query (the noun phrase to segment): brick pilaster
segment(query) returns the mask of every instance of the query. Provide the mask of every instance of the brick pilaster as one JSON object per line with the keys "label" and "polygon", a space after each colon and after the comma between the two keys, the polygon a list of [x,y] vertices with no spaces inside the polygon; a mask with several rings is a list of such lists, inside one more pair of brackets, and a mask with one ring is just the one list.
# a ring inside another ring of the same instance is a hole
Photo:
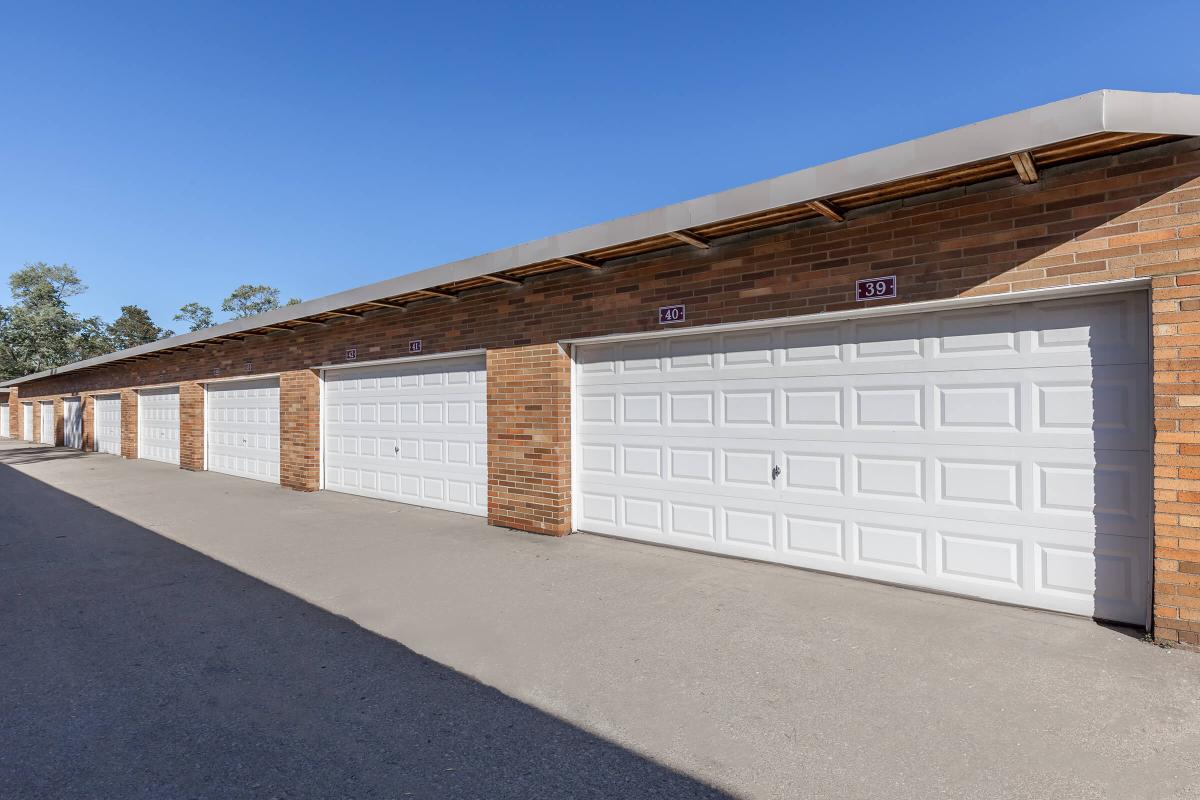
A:
{"label": "brick pilaster", "polygon": [[95,452],[94,431],[94,397],[87,395],[81,395],[80,399],[81,409],[81,435],[82,450],[85,452]]}
{"label": "brick pilaster", "polygon": [[489,350],[487,354],[488,473],[488,522],[494,525],[559,536],[571,532],[570,359],[561,346],[553,343]]}
{"label": "brick pilaster", "polygon": [[10,436],[15,439],[21,439],[23,435],[21,428],[21,405],[18,387],[11,387],[9,395],[9,418],[10,426],[9,428]]}
{"label": "brick pilaster", "polygon": [[204,385],[194,381],[184,381],[179,384],[179,426],[180,468],[198,472],[204,470],[204,446],[205,430],[204,407]]}
{"label": "brick pilaster", "polygon": [[1153,282],[1152,297],[1155,414],[1154,525],[1154,632],[1157,639],[1200,649],[1200,346],[1200,273],[1160,276]]}
{"label": "brick pilaster", "polygon": [[125,459],[138,459],[138,393],[132,389],[121,389],[119,393],[121,405],[121,454]]}
{"label": "brick pilaster", "polygon": [[318,373],[312,370],[298,370],[281,373],[280,378],[280,485],[300,491],[315,491],[319,489],[320,469],[320,388]]}

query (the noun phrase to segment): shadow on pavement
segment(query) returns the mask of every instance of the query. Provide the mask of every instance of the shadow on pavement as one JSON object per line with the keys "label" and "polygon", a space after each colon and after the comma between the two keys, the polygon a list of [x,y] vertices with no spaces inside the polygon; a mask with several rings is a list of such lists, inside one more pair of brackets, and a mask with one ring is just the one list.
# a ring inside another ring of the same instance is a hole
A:
{"label": "shadow on pavement", "polygon": [[3,455],[3,464],[16,465],[49,461],[56,461],[88,457],[88,454],[80,450],[21,442],[3,441],[0,445],[0,451]]}
{"label": "shadow on pavement", "polygon": [[[727,795],[489,688],[403,646],[0,464],[0,673],[4,680],[3,724],[0,728],[0,797],[558,798],[713,798]],[[6,452],[5,463],[21,463],[23,452]]]}

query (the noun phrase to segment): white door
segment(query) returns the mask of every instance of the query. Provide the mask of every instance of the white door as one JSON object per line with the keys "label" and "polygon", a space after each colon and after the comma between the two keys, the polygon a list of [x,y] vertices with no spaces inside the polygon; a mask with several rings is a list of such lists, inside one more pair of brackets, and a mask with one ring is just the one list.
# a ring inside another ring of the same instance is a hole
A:
{"label": "white door", "polygon": [[139,458],[158,461],[178,465],[180,456],[179,439],[179,392],[178,388],[140,390],[138,394],[139,412],[138,422]]}
{"label": "white door", "polygon": [[82,423],[81,402],[80,398],[66,398],[63,405],[64,429],[64,447],[76,449],[82,449]]}
{"label": "white door", "polygon": [[275,483],[279,483],[279,384],[276,378],[210,384],[207,388],[207,413],[206,440],[207,468],[212,471]]}
{"label": "white door", "polygon": [[120,394],[95,396],[93,411],[93,433],[95,452],[121,455],[121,409]]}
{"label": "white door", "polygon": [[0,437],[10,437],[10,407],[8,403],[0,403]]}
{"label": "white door", "polygon": [[52,446],[55,444],[55,426],[54,405],[53,401],[40,401],[39,420],[39,443]]}
{"label": "white door", "polygon": [[773,328],[710,333],[577,348],[576,523],[580,529],[1140,624],[1146,622],[1152,469],[1147,297],[1134,293]]}
{"label": "white door", "polygon": [[22,440],[33,442],[33,407],[32,403],[22,403]]}
{"label": "white door", "polygon": [[486,365],[483,355],[326,371],[324,378],[324,440],[325,489],[483,516],[487,515]]}

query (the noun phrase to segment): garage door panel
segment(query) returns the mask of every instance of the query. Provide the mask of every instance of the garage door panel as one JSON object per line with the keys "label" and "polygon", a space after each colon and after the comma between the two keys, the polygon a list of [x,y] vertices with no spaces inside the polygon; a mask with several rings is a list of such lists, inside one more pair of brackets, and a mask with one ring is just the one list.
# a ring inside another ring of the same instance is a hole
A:
{"label": "garage door panel", "polygon": [[324,420],[326,432],[325,487],[331,490],[486,516],[487,448],[486,421],[486,373],[482,355],[330,371],[325,376]]}
{"label": "garage door panel", "polygon": [[39,437],[40,443],[51,446],[55,445],[56,429],[55,431],[56,417],[53,401],[43,401],[39,403]]}
{"label": "garage door panel", "polygon": [[1106,449],[1144,449],[1150,433],[1149,399],[1144,364],[1089,368],[979,370],[928,375],[844,375],[839,385],[824,377],[680,382],[653,389],[638,381],[631,386],[582,384],[579,389],[579,431],[586,435],[620,430],[624,436],[683,436],[707,430],[755,436],[767,431],[813,439],[1006,446],[1091,447]]}
{"label": "garage door panel", "polygon": [[1152,464],[1145,294],[1109,296],[741,332],[737,331],[580,347],[576,350],[576,516],[579,529],[1137,623],[1145,621]]}
{"label": "garage door panel", "polygon": [[179,390],[175,388],[140,390],[138,399],[139,407],[138,433],[139,443],[139,458],[178,465],[180,461],[179,427],[180,423],[179,406]]}
{"label": "garage door panel", "polygon": [[10,407],[8,403],[0,403],[0,436],[6,437],[10,437]]}
{"label": "garage door panel", "polygon": [[981,367],[980,358],[986,358],[986,369],[1018,369],[1116,365],[1145,363],[1148,346],[1148,314],[1144,297],[1136,295],[1113,296],[1010,305],[1002,307],[738,332],[706,334],[589,346],[580,353],[579,370],[590,385],[628,382],[622,377],[636,374],[643,383],[688,380],[775,378],[802,376],[954,371]]}
{"label": "garage door panel", "polygon": [[97,452],[117,455],[121,455],[121,408],[119,395],[103,395],[94,397],[93,418],[95,448]]}
{"label": "garage door panel", "polygon": [[206,390],[207,425],[206,430],[206,450],[207,468],[211,471],[268,482],[278,483],[280,479],[279,466],[280,441],[279,430],[279,379],[269,378],[207,385]]}
{"label": "garage door panel", "polygon": [[916,450],[908,444],[814,441],[738,440],[735,445],[717,437],[670,438],[659,443],[618,435],[580,438],[577,469],[588,487],[608,487],[616,493],[624,487],[670,497],[677,491],[702,491],[714,496],[849,507],[938,517],[1052,527],[1144,538],[1148,526],[1152,471],[1150,453],[1135,451],[1091,451],[1067,448],[988,448],[983,455],[977,447],[958,445],[929,446]]}

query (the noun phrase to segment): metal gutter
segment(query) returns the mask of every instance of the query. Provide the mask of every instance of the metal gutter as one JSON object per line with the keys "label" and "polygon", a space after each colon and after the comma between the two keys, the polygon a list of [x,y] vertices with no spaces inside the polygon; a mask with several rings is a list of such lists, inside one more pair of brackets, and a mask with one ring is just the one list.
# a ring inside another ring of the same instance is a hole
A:
{"label": "metal gutter", "polygon": [[594,250],[913,177],[1073,139],[1106,132],[1200,136],[1200,95],[1101,90],[942,132],[781,176],[416,272],[209,328],[26,376],[0,384],[9,386],[50,376],[277,324],[441,285]]}

